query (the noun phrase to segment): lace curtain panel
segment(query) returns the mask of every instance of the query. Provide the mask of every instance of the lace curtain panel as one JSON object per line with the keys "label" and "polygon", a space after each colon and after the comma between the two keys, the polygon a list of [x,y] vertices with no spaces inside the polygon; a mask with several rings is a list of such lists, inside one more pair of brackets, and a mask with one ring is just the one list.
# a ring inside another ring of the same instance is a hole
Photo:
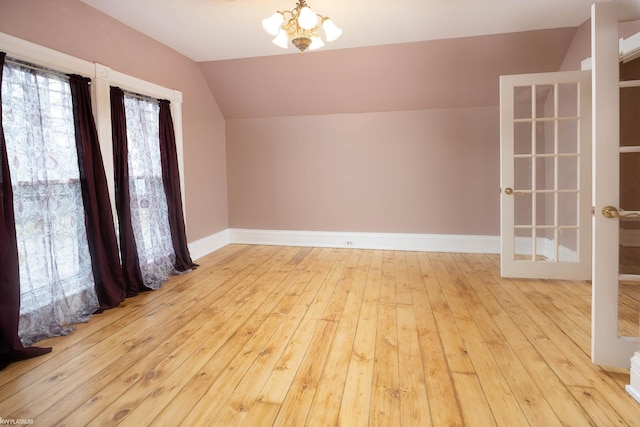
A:
{"label": "lace curtain panel", "polygon": [[131,212],[131,220],[137,248],[140,269],[144,285],[152,289],[158,289],[167,280],[169,275],[178,273],[174,270],[175,257],[168,220],[166,195],[163,187],[159,140],[159,105],[157,101],[142,98],[125,92],[124,100],[127,134],[130,202]]}
{"label": "lace curtain panel", "polygon": [[15,220],[20,266],[20,311],[19,334],[21,341],[26,345],[47,337],[65,334],[72,330],[71,324],[85,321],[98,307],[87,240],[80,185],[71,96],[68,80],[64,77],[10,63],[6,63],[3,70],[2,99],[2,117],[14,199]]}

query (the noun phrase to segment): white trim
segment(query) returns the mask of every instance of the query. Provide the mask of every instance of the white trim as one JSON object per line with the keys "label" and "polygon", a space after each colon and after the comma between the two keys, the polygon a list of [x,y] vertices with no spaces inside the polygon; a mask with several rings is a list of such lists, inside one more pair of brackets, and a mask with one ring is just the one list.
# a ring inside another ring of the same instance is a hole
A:
{"label": "white trim", "polygon": [[118,219],[116,207],[115,196],[114,164],[113,160],[112,143],[111,111],[109,102],[110,98],[110,83],[109,78],[111,71],[110,67],[95,63],[95,76],[92,81],[91,87],[94,118],[100,144],[100,148],[103,161],[103,165],[107,179],[107,183],[114,221],[118,225]]}
{"label": "white trim", "polygon": [[160,99],[167,99],[172,101],[181,102],[181,96],[180,92],[128,75],[111,69],[107,67],[103,67],[109,70],[108,75],[102,78],[109,80],[112,86],[117,86],[124,90]]}
{"label": "white trim", "polygon": [[294,246],[304,246],[393,250],[444,252],[500,254],[500,236],[464,235],[389,233],[338,232],[242,229],[236,229],[230,228],[229,233],[230,243]]}
{"label": "white trim", "polygon": [[[637,33],[625,39],[619,38],[619,54],[620,60],[624,63],[629,62],[639,57],[640,57],[640,33]],[[587,57],[581,61],[581,70],[592,70],[592,57]]]}
{"label": "white trim", "polygon": [[216,251],[221,248],[231,243],[229,236],[229,229],[226,229],[188,244],[188,246],[191,257],[194,261]]}
{"label": "white trim", "polygon": [[229,244],[323,247],[350,248],[385,250],[397,250],[435,252],[473,253],[500,254],[500,236],[459,235],[429,234],[394,233],[334,232],[246,229],[237,229],[229,228],[206,237],[189,243],[188,246],[191,256],[194,261],[216,251]]}
{"label": "white trim", "polygon": [[640,351],[636,351],[631,359],[630,380],[630,384],[626,386],[626,391],[640,404]]}
{"label": "white trim", "polygon": [[640,33],[637,33],[625,39],[620,41],[621,47],[621,58],[624,63],[629,62],[639,57],[640,57]]}

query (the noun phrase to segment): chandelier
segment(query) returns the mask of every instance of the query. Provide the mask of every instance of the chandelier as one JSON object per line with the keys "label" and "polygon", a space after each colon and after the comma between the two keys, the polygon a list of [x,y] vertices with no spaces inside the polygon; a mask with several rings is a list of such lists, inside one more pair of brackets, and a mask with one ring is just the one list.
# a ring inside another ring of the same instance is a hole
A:
{"label": "chandelier", "polygon": [[[292,44],[303,53],[306,49],[313,50],[323,47],[325,43],[320,37],[319,29],[322,28],[324,32],[326,41],[330,42],[335,40],[342,34],[342,30],[335,25],[331,19],[318,14],[311,10],[305,0],[299,0],[293,10],[282,11],[278,11],[271,16],[262,21],[263,28],[270,34],[275,36],[273,43],[278,46],[287,49],[289,39],[291,39]],[[289,18],[287,21],[287,14]]]}

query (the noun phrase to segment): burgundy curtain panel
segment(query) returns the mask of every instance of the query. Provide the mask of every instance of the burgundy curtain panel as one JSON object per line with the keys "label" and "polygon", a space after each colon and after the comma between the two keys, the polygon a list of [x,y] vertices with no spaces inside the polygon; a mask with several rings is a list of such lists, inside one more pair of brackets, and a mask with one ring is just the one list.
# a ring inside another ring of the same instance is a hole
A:
{"label": "burgundy curtain panel", "polygon": [[114,169],[116,207],[119,223],[120,247],[122,262],[122,270],[127,287],[127,297],[134,296],[140,292],[149,290],[143,282],[131,218],[128,159],[128,151],[125,108],[124,101],[124,92],[117,87],[110,88]]}
{"label": "burgundy curtain panel", "polygon": [[76,75],[70,75],[70,80],[73,108],[76,142],[78,156],[82,194],[84,206],[87,235],[92,262],[94,281],[100,305],[100,311],[117,306],[126,296],[125,283],[120,264],[119,252],[105,172],[92,110],[89,85],[90,79]]}
{"label": "burgundy curtain panel", "polygon": [[[0,231],[0,370],[4,369],[11,362],[37,356],[50,352],[52,348],[24,347],[18,336],[18,328],[20,308],[20,282],[18,253],[14,218],[13,195],[9,167],[2,123],[2,106],[0,93]],[[0,88],[2,83],[2,72],[6,54],[0,51]]]}
{"label": "burgundy curtain panel", "polygon": [[175,267],[177,271],[183,272],[198,266],[191,259],[187,244],[186,232],[182,207],[182,201],[180,187],[180,180],[174,130],[170,107],[170,102],[167,100],[161,100],[159,114],[159,134],[160,148],[163,182],[168,208],[168,216],[173,246],[176,257]]}

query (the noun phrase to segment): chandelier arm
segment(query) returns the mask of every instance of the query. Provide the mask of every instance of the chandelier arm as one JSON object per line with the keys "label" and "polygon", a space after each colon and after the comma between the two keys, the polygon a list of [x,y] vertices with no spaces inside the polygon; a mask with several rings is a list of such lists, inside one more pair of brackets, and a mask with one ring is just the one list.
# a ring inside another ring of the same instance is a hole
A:
{"label": "chandelier arm", "polygon": [[293,18],[297,19],[300,15],[301,8],[297,6],[298,7],[296,7],[290,11],[289,12],[291,13],[292,17]]}

